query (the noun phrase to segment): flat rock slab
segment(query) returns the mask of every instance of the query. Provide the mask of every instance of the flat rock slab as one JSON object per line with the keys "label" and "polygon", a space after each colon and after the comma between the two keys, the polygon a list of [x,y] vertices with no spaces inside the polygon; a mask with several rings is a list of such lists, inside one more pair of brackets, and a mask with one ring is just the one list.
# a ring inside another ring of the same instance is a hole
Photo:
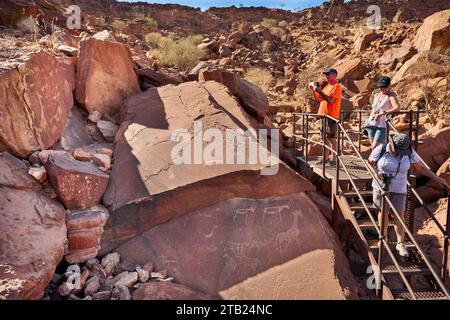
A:
{"label": "flat rock slab", "polygon": [[167,269],[168,273],[175,281],[198,291],[228,299],[348,299],[356,297],[356,286],[347,261],[341,249],[337,238],[316,206],[304,193],[258,200],[236,198],[227,200],[207,208],[193,212],[155,227],[117,248],[123,260],[143,265],[146,261],[153,261],[156,270]]}
{"label": "flat rock slab", "polygon": [[30,58],[16,67],[0,75],[0,120],[0,150],[6,150],[17,156],[24,158],[28,156],[34,151],[46,149],[54,145],[62,135],[68,118],[69,112],[73,105],[73,91],[75,87],[75,61],[69,58],[58,58],[46,52],[42,51],[29,56]]}
{"label": "flat rock slab", "polygon": [[132,296],[133,300],[210,300],[215,298],[214,296],[203,294],[187,287],[182,285],[170,282],[151,282],[140,285],[138,289],[134,292]]}
{"label": "flat rock slab", "polygon": [[56,154],[57,155],[50,155],[46,163],[46,167],[50,182],[61,200],[68,209],[85,209],[99,204],[108,184],[109,176],[98,169],[93,163],[78,161],[70,157]]}
{"label": "flat rock slab", "polygon": [[28,174],[28,167],[19,159],[12,155],[7,152],[0,152],[0,185],[11,187],[19,189],[24,189],[39,190],[41,187],[39,183],[32,176]]}
{"label": "flat rock slab", "polygon": [[[103,200],[110,210],[111,215],[106,226],[102,244],[102,252],[106,253],[127,240],[158,224],[191,211],[200,209],[230,198],[238,197],[261,198],[315,190],[314,186],[283,163],[278,158],[275,164],[280,166],[275,175],[261,175],[261,170],[269,166],[261,163],[251,164],[174,164],[171,157],[172,150],[179,143],[171,140],[171,136],[178,128],[194,133],[194,122],[201,119],[204,133],[208,129],[216,129],[225,136],[226,129],[255,129],[254,120],[249,117],[224,85],[213,81],[203,83],[190,82],[175,86],[170,85],[148,90],[127,100],[127,114],[117,134],[114,151],[114,165],[111,172],[111,179]],[[200,147],[204,148],[208,144],[203,142]]]}
{"label": "flat rock slab", "polygon": [[44,291],[54,274],[57,265],[63,257],[67,240],[66,236],[65,211],[62,205],[32,191],[21,190],[0,186],[0,300],[7,299],[38,299],[42,297]]}

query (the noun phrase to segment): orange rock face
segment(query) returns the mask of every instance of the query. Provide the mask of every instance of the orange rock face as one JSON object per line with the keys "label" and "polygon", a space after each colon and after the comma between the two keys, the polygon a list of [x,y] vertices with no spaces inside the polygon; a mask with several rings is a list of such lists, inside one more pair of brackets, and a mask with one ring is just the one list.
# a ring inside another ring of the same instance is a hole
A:
{"label": "orange rock face", "polygon": [[131,98],[126,102],[128,113],[120,128],[115,142],[114,163],[111,174],[111,180],[103,199],[105,204],[109,207],[111,215],[106,226],[101,249],[109,252],[116,246],[156,225],[194,210],[200,209],[232,197],[244,197],[265,198],[271,196],[314,190],[313,186],[302,177],[281,162],[275,175],[261,175],[261,169],[268,167],[262,163],[252,164],[220,164],[207,165],[202,161],[198,164],[185,164],[174,164],[171,158],[172,150],[178,144],[170,138],[175,129],[183,129],[193,133],[195,119],[202,119],[203,133],[208,129],[217,129],[225,136],[227,129],[255,129],[254,122],[244,111],[235,98],[231,96],[226,87],[216,82],[210,81],[205,83],[189,82],[176,86],[166,86],[148,90],[141,94]]}
{"label": "orange rock face", "polygon": [[206,208],[185,215],[176,219],[155,227],[121,246],[118,250],[124,260],[142,264],[150,259],[157,269],[163,267],[168,269],[168,274],[180,283],[198,291],[228,299],[344,299],[355,298],[356,294],[355,284],[346,259],[334,234],[320,212],[314,204],[304,193],[260,200],[236,198],[227,200]]}
{"label": "orange rock face", "polygon": [[80,104],[89,112],[98,111],[103,114],[114,115],[119,112],[124,100],[128,97],[139,92],[140,92],[136,67],[132,59],[129,49],[123,44],[116,42],[100,40],[93,38],[81,42],[80,47],[80,52],[77,67],[77,81],[75,97]]}
{"label": "orange rock face", "polygon": [[63,257],[67,239],[66,237],[65,212],[63,206],[51,200],[32,191],[21,190],[0,186],[0,299],[38,299],[42,297],[45,288],[51,280],[57,265]]}
{"label": "orange rock face", "polygon": [[34,54],[22,64],[0,75],[0,116],[2,120],[0,124],[0,150],[6,150],[20,157],[27,157],[34,151],[48,148],[54,145],[61,136],[67,121],[69,112],[73,105],[73,92],[75,84],[75,64],[71,58],[58,58],[48,53],[42,51]]}
{"label": "orange rock face", "polygon": [[414,45],[416,49],[420,52],[431,50],[437,48],[444,50],[450,46],[450,9],[448,10],[440,11],[432,15],[425,19],[423,25],[419,29],[414,40]]}
{"label": "orange rock face", "polygon": [[83,210],[68,211],[66,220],[68,232],[68,249],[65,258],[68,263],[81,263],[97,256],[97,254],[100,248],[100,239],[103,233],[103,227],[107,220],[109,215],[107,209],[101,206],[98,206]]}

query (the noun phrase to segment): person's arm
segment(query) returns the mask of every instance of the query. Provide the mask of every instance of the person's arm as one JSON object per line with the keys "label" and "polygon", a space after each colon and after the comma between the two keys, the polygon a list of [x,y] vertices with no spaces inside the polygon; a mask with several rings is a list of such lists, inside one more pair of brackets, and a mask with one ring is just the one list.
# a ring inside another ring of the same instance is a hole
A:
{"label": "person's arm", "polygon": [[319,87],[316,91],[318,94],[330,104],[334,102],[336,98],[331,95],[329,96],[324,93]]}
{"label": "person's arm", "polygon": [[413,164],[414,168],[421,174],[430,178],[439,184],[443,186],[448,188],[449,186],[445,179],[436,175],[436,174],[429,169],[424,166],[421,162],[418,162]]}
{"label": "person's arm", "polygon": [[383,113],[378,114],[378,116],[386,115],[387,113],[391,113],[400,111],[400,104],[396,95],[391,95],[393,96],[389,96],[389,100],[391,104],[391,108],[387,110],[382,112]]}

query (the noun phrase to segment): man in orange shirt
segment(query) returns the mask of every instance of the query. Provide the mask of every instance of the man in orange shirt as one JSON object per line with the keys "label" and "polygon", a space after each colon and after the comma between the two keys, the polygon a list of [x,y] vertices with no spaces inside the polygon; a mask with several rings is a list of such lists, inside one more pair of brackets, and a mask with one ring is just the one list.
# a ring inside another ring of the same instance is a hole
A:
{"label": "man in orange shirt", "polygon": [[[318,113],[330,116],[337,120],[340,118],[340,113],[342,93],[342,86],[337,81],[337,70],[333,68],[329,68],[323,72],[328,82],[326,86],[322,89],[317,85],[314,86],[310,85],[312,91],[316,100],[320,102]],[[336,140],[337,126],[335,121],[327,118],[326,121],[326,139],[325,143],[334,150],[336,150]],[[325,162],[329,157],[329,152],[326,148],[325,155]],[[336,158],[335,154],[332,154],[331,161],[335,162]]]}

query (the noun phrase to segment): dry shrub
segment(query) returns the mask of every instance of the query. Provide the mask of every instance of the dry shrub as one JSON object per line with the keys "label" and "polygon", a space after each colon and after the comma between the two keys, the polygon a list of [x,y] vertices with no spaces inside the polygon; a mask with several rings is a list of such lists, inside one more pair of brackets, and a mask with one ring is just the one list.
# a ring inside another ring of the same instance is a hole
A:
{"label": "dry shrub", "polygon": [[433,124],[436,124],[438,119],[447,118],[450,110],[450,53],[448,50],[442,53],[436,50],[428,51],[423,54],[423,58],[418,60],[414,67],[413,73],[417,80],[416,81],[423,98],[423,103],[426,111]]}
{"label": "dry shrub", "polygon": [[279,22],[275,19],[268,18],[264,18],[262,22],[261,21],[261,25],[267,28],[268,28],[272,35],[273,35],[280,38],[286,35],[286,31],[282,28],[279,27]]}
{"label": "dry shrub", "polygon": [[159,47],[149,52],[148,55],[157,58],[160,64],[162,65],[175,67],[182,71],[189,71],[198,64],[204,55],[204,51],[198,48],[196,44],[196,39],[189,37],[176,41],[171,38],[162,37],[158,43]]}
{"label": "dry shrub", "polygon": [[265,92],[267,92],[269,88],[273,85],[274,81],[274,79],[272,75],[269,70],[260,68],[251,68],[245,73],[244,77],[246,80],[258,86]]}
{"label": "dry shrub", "polygon": [[157,22],[154,18],[148,17],[147,16],[144,20],[146,21],[147,25],[151,27],[152,28],[156,28],[158,27],[158,23]]}
{"label": "dry shrub", "polygon": [[145,42],[150,45],[155,47],[159,46],[159,43],[160,41],[163,37],[160,33],[156,32],[150,32],[152,33],[148,33],[145,37]]}
{"label": "dry shrub", "polygon": [[127,27],[127,23],[124,21],[117,19],[115,19],[111,24],[111,26],[115,29],[113,30],[120,31],[124,31]]}

